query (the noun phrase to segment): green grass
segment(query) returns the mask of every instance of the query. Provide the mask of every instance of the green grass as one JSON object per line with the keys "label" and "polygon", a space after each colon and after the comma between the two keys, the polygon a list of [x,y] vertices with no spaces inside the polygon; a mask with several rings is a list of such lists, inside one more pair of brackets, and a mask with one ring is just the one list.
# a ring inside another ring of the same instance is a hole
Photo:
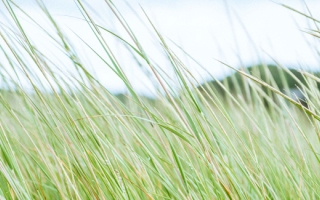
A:
{"label": "green grass", "polygon": [[[75,68],[78,74],[73,75],[55,73],[53,66],[59,69],[58,65],[50,64],[53,59],[45,56],[33,45],[12,8],[17,6],[9,1],[3,1],[12,17],[14,30],[1,26],[0,35],[6,46],[1,49],[11,67],[19,76],[5,74],[5,68],[1,69],[5,88],[1,90],[0,103],[0,196],[6,199],[320,199],[319,122],[320,118],[318,110],[320,103],[317,77],[305,72],[299,77],[304,83],[299,86],[307,97],[308,109],[280,91],[276,82],[261,79],[242,71],[238,71],[243,81],[243,87],[235,90],[245,90],[235,95],[228,87],[228,83],[217,82],[225,91],[224,95],[209,87],[204,92],[200,91],[188,69],[170,48],[163,36],[154,28],[157,38],[171,64],[180,87],[179,91],[170,86],[169,75],[150,59],[130,27],[110,2],[106,1],[131,38],[128,42],[115,33],[109,32],[130,48],[132,55],[143,61],[148,70],[152,73],[159,85],[159,91],[156,98],[152,100],[138,95],[113,53],[101,31],[106,30],[93,22],[80,1],[76,2],[104,51],[104,55],[96,54],[101,60],[119,76],[128,89],[129,95],[119,98],[109,92],[87,69],[68,40],[43,4],[38,4],[46,15],[49,24],[56,31],[46,33],[69,59],[72,65],[59,68]],[[27,81],[32,87],[31,91],[22,87],[21,81]],[[269,108],[263,104],[266,98],[270,103]],[[36,66],[39,73],[35,74],[31,66]],[[282,83],[289,83],[285,77]],[[45,91],[43,85],[49,86]]]}

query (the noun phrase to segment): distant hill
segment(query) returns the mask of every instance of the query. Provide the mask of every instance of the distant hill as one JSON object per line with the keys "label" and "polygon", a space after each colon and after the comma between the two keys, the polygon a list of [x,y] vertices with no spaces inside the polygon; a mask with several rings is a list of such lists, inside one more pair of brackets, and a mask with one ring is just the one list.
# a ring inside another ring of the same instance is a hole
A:
{"label": "distant hill", "polygon": [[[277,88],[284,93],[286,93],[292,96],[296,96],[303,100],[304,98],[302,94],[299,90],[298,87],[307,83],[303,75],[296,69],[288,68],[287,71],[285,69],[278,67],[274,65],[255,65],[257,66],[252,66],[245,68],[245,72],[252,75]],[[231,93],[236,94],[245,94],[245,82],[249,79],[241,75],[238,71],[232,74],[220,80],[219,80]],[[210,86],[213,91],[217,92],[224,97],[226,96],[226,92],[220,85],[217,81],[213,80],[203,84],[201,88],[199,85],[198,89],[203,92],[209,88]],[[320,73],[318,72],[316,73],[311,73],[315,75],[315,76],[320,77]],[[320,88],[320,84],[317,84],[318,88]],[[264,91],[268,91],[264,88],[263,89]],[[296,94],[289,94],[293,92]]]}

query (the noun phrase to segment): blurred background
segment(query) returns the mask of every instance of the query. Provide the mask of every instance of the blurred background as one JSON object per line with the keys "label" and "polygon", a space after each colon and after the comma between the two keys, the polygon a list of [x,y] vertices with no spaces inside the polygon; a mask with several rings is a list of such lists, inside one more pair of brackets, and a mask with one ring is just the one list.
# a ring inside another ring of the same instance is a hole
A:
{"label": "blurred background", "polygon": [[[311,29],[316,30],[316,25],[309,19],[281,5],[284,4],[301,12],[312,16],[316,19],[320,19],[320,2],[315,0],[280,0],[276,1],[262,0],[125,0],[112,1],[132,29],[142,46],[154,63],[170,74],[170,64],[163,51],[156,34],[146,16],[147,15],[172,49],[194,75],[200,83],[210,79],[209,73],[217,78],[221,78],[231,73],[231,69],[220,64],[217,59],[237,68],[262,63],[270,64],[277,62],[287,67],[311,69],[316,71],[319,67],[319,56],[316,48],[318,40],[306,33]],[[95,37],[79,9],[79,5],[72,0],[44,0],[43,2],[75,48],[81,60],[111,92],[120,93],[127,91],[124,84],[96,54],[107,57],[103,49]],[[10,4],[17,14],[26,33],[41,52],[55,58],[54,63],[61,68],[66,68],[69,62],[66,56],[50,40],[43,30],[54,33],[52,26],[35,1],[31,0],[15,0],[16,5]],[[151,96],[155,91],[150,78],[143,68],[147,63],[139,65],[128,49],[117,38],[104,31],[106,40],[136,90],[141,94]],[[104,0],[92,0],[88,1],[81,1],[83,5],[97,24],[113,32],[133,44],[131,39]],[[10,28],[13,24],[4,3],[0,3],[0,13],[1,31],[10,36]],[[32,19],[41,24],[41,28],[23,13],[19,8],[30,15]],[[0,53],[0,57],[3,66],[7,65],[4,54]],[[5,50],[5,42],[0,39],[0,43]],[[192,59],[185,54],[192,55]]]}

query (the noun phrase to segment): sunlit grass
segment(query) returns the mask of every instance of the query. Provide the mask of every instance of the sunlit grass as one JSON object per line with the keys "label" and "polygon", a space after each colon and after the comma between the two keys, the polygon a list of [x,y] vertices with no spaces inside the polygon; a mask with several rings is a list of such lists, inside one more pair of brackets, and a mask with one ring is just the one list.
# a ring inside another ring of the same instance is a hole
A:
{"label": "sunlit grass", "polygon": [[[6,199],[316,199],[320,198],[319,147],[319,91],[317,87],[318,78],[307,72],[303,75],[306,83],[299,86],[308,98],[308,108],[302,105],[291,97],[283,94],[275,84],[265,82],[243,71],[238,70],[232,66],[225,65],[241,73],[245,84],[245,92],[229,92],[227,84],[218,82],[226,91],[226,96],[219,94],[215,88],[200,89],[186,65],[182,62],[170,48],[165,39],[146,15],[161,46],[171,64],[180,89],[171,86],[170,76],[149,58],[136,36],[111,2],[106,2],[130,37],[131,41],[126,41],[115,33],[108,31],[127,46],[138,60],[143,60],[147,68],[159,85],[158,92],[154,100],[141,96],[136,92],[122,67],[110,48],[101,31],[106,29],[96,24],[90,16],[81,1],[76,2],[96,38],[104,50],[103,56],[91,49],[102,61],[120,77],[128,90],[126,97],[119,98],[108,91],[81,61],[77,53],[44,5],[38,3],[55,32],[46,33],[68,58],[71,65],[61,66],[53,62],[54,58],[47,57],[33,45],[14,11],[18,6],[10,1],[3,1],[14,23],[10,29],[2,25],[0,31],[1,40],[5,46],[1,49],[11,67],[2,67],[3,85],[0,98],[0,196]],[[76,74],[61,74],[64,68],[75,68]],[[34,23],[38,20],[30,18]],[[24,86],[27,82],[29,89]]]}

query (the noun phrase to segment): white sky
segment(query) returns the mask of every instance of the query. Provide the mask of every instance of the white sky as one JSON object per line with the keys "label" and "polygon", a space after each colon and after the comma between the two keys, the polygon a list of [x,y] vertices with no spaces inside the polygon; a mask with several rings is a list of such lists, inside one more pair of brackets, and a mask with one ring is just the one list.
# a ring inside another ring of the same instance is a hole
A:
{"label": "white sky", "polygon": [[[271,1],[265,0],[134,0],[128,0],[129,4],[139,15],[142,21],[126,5],[125,0],[119,0],[114,2],[130,25],[148,54],[164,69],[168,69],[168,61],[164,58],[161,50],[157,44],[156,37],[139,6],[142,6],[158,29],[165,37],[171,46],[200,81],[209,76],[176,49],[169,39],[174,41],[181,46],[209,71],[213,76],[222,77],[229,69],[218,64],[215,59],[223,61],[235,67],[240,67],[241,63],[247,65],[261,61],[270,63],[271,59],[267,53],[288,67],[296,67],[301,66],[315,69],[319,67],[318,57],[311,45],[317,45],[317,40],[300,31],[309,27],[315,28],[311,21]],[[88,52],[74,34],[76,33],[100,53],[104,52],[84,22],[74,17],[81,17],[73,0],[43,0],[55,18],[69,36],[76,47],[81,50],[79,54],[86,58],[84,63],[93,68],[104,85],[112,91],[122,91],[126,89],[121,81],[100,61],[96,57],[92,52]],[[126,53],[124,48],[119,46],[110,36],[106,36],[112,49],[118,57],[122,65],[136,89],[145,94],[149,92],[151,84],[134,63],[133,59]],[[103,0],[90,0],[88,5],[95,10],[97,23],[111,30],[115,30],[118,34],[130,40]],[[49,55],[55,55],[63,67],[67,64],[64,60],[38,29],[27,21],[23,21],[24,28],[37,46]],[[17,3],[46,27],[45,22],[32,0],[18,0]],[[320,2],[316,1],[306,1],[314,17],[320,19]],[[304,12],[305,8],[300,0],[279,0],[279,2],[286,4]],[[4,8],[1,2],[0,11],[4,13]],[[0,18],[0,22],[5,23],[5,19]]]}

